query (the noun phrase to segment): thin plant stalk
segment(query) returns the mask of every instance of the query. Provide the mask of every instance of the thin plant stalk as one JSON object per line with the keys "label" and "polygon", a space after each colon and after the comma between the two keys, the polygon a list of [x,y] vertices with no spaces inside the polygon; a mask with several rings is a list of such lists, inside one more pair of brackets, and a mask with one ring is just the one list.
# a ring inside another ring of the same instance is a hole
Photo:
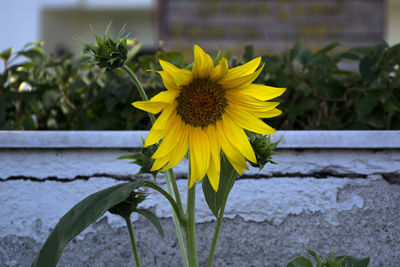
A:
{"label": "thin plant stalk", "polygon": [[215,249],[217,242],[222,221],[226,204],[227,200],[227,196],[226,198],[224,198],[218,217],[217,223],[213,237],[212,244],[211,246],[207,264],[207,267],[211,267],[212,265],[213,258]]}
{"label": "thin plant stalk", "polygon": [[[178,239],[180,246],[181,253],[183,261],[184,261],[185,267],[189,267],[189,264],[187,255],[183,239],[183,237],[179,223],[176,212],[173,209],[173,220]],[[164,175],[165,175],[168,192],[172,196],[171,181],[175,181],[173,171],[171,174],[168,170]],[[178,209],[181,208],[182,210],[182,205],[178,205]],[[183,210],[182,212],[179,214],[183,214]],[[175,189],[174,192],[176,192]],[[179,191],[178,194],[179,196]],[[180,202],[180,197],[179,200]]]}
{"label": "thin plant stalk", "polygon": [[[189,267],[197,267],[198,265],[197,251],[196,236],[195,212],[195,192],[196,186],[193,184],[192,188],[188,189],[187,198],[187,207],[186,214],[187,222],[184,228],[185,232],[187,249],[189,262]],[[188,178],[188,183],[190,180]],[[190,170],[189,175],[190,177]]]}
{"label": "thin plant stalk", "polygon": [[[175,177],[172,169],[171,169],[164,173],[168,190],[168,193],[172,196],[173,192],[174,193],[178,208],[181,214],[183,214],[182,202],[181,201]],[[189,266],[182,233],[177,216],[173,209],[173,220],[174,224],[177,234],[178,239],[183,260],[186,267]],[[148,101],[148,98],[140,82],[136,76],[131,70],[128,66],[124,65],[121,68],[129,75],[139,92],[139,93],[144,101]],[[148,113],[151,123],[154,124],[155,120],[154,114]],[[172,182],[173,191],[171,187]]]}
{"label": "thin plant stalk", "polygon": [[[129,75],[135,85],[138,90],[139,93],[144,102],[149,100],[140,82],[136,76],[131,70],[128,66],[124,65],[121,68]],[[148,114],[151,122],[153,125],[155,121],[155,117],[153,114],[149,113]]]}
{"label": "thin plant stalk", "polygon": [[136,264],[137,267],[140,267],[140,263],[139,256],[137,250],[136,242],[135,241],[133,232],[132,225],[130,218],[130,216],[127,216],[125,219],[129,233],[133,251]]}
{"label": "thin plant stalk", "polygon": [[[208,258],[207,267],[211,267],[215,250],[221,226],[225,208],[229,194],[229,190],[224,196],[223,201],[218,215],[217,224],[214,233],[212,243],[210,250],[209,256]],[[232,184],[229,186],[233,186],[233,181],[235,181],[231,179],[236,175],[236,173],[232,168],[232,172],[230,175],[230,179],[232,182]]]}

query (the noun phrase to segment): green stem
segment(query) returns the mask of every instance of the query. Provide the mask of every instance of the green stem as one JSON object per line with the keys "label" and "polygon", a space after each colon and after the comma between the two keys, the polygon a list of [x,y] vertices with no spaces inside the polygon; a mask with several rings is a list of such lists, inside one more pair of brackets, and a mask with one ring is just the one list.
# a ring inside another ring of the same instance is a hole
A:
{"label": "green stem", "polygon": [[217,242],[218,237],[222,221],[225,207],[227,200],[227,198],[224,198],[218,217],[217,223],[214,234],[211,247],[207,264],[207,267],[211,267],[214,253]]}
{"label": "green stem", "polygon": [[[177,199],[178,207],[178,211],[173,210],[173,220],[179,243],[182,257],[185,267],[189,267],[188,259],[186,251],[182,233],[179,224],[179,222],[182,226],[186,224],[186,222],[185,218],[181,218],[179,219],[177,218],[177,214],[179,214],[183,216],[183,211],[181,202],[178,190],[176,186],[176,191],[174,187],[174,189],[175,195]],[[174,185],[176,185],[175,179],[172,170],[169,170],[165,173],[164,173],[169,194],[172,195],[171,182],[172,180]]]}
{"label": "green stem", "polygon": [[[207,267],[211,267],[213,259],[214,253],[218,238],[222,221],[224,213],[225,208],[229,194],[230,191],[228,191],[224,196],[221,208],[220,209],[218,216],[217,223],[213,237],[212,244],[211,246],[207,264]],[[236,175],[236,173],[234,169],[232,167],[232,171],[230,175],[230,180],[232,181],[229,187],[232,187],[233,185],[234,179],[231,178]]]}
{"label": "green stem", "polygon": [[[168,190],[169,196],[172,196],[171,182],[172,184],[177,206],[177,209],[173,209],[173,220],[177,234],[178,239],[180,246],[182,256],[185,266],[188,267],[188,261],[186,252],[183,240],[183,235],[179,223],[184,224],[182,203],[180,198],[179,191],[176,184],[176,180],[172,169],[171,169],[164,173]],[[129,67],[124,64],[122,68],[131,78],[133,82],[137,88],[141,96],[143,101],[148,101],[148,98],[140,82],[136,76]],[[155,115],[148,113],[150,119],[153,125],[155,121]],[[169,202],[173,205],[171,201]]]}
{"label": "green stem", "polygon": [[[197,253],[196,236],[195,212],[195,191],[196,185],[193,185],[191,189],[188,190],[187,201],[187,209],[186,213],[187,217],[187,223],[184,228],[185,229],[185,233],[188,253],[189,262],[189,266],[192,267],[197,267],[198,265]],[[188,181],[190,180],[189,178]]]}
{"label": "green stem", "polygon": [[[182,204],[179,192],[174,174],[172,169],[168,169],[164,174],[166,177],[166,179],[169,179],[172,185],[174,194],[175,194],[175,199],[180,213],[183,214],[183,211]],[[173,191],[170,189],[170,185],[168,181],[169,191]]]}
{"label": "green stem", "polygon": [[[128,66],[124,65],[121,68],[130,76],[133,82],[137,88],[144,102],[149,100],[140,82],[136,76],[131,70]],[[152,123],[153,125],[155,121],[155,117],[153,114],[149,113],[148,114]]]}
{"label": "green stem", "polygon": [[132,249],[133,251],[136,264],[137,267],[140,267],[139,255],[138,254],[136,244],[134,237],[132,226],[130,218],[130,216],[126,216],[125,219],[128,229],[132,246]]}

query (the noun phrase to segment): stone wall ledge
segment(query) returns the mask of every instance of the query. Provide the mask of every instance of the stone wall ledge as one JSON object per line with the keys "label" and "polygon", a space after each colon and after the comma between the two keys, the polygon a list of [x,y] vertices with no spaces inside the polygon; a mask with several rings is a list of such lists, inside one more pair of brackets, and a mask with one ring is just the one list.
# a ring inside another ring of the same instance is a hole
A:
{"label": "stone wall ledge", "polygon": [[[148,131],[0,131],[0,149],[5,148],[126,148],[128,149],[142,147],[142,139],[147,136]],[[278,147],[283,149],[292,148],[334,148],[375,149],[400,149],[400,131],[280,131],[276,134],[272,135],[272,141],[284,137]]]}

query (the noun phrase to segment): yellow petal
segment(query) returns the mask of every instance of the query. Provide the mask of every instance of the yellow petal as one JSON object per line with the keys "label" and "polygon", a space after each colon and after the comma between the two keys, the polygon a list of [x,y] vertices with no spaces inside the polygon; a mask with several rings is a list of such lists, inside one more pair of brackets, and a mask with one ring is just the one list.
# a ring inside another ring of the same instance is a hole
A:
{"label": "yellow petal", "polygon": [[206,133],[208,137],[210,144],[210,150],[211,156],[210,160],[214,161],[214,165],[217,172],[219,173],[220,171],[220,145],[217,138],[216,133],[215,125],[211,125],[206,128]]}
{"label": "yellow petal", "polygon": [[214,68],[214,65],[212,60],[210,56],[203,51],[198,45],[194,45],[194,62],[192,71],[193,73],[193,77],[196,78],[202,79],[207,78]]}
{"label": "yellow petal", "polygon": [[259,100],[264,101],[273,99],[281,95],[285,92],[286,88],[280,88],[268,86],[260,84],[252,84],[247,87],[243,88],[240,89],[240,93],[248,95],[253,97]]}
{"label": "yellow petal", "polygon": [[155,102],[170,103],[174,101],[179,94],[179,90],[169,90],[167,91],[163,91],[159,93],[148,101],[152,102]]}
{"label": "yellow petal", "polygon": [[270,110],[274,108],[280,104],[279,102],[268,102],[259,100],[251,96],[243,94],[239,92],[230,90],[226,92],[228,102],[241,106],[249,110],[263,110],[265,111]]}
{"label": "yellow petal", "polygon": [[144,111],[146,111],[155,114],[159,113],[167,104],[165,103],[159,102],[141,101],[137,101],[132,103],[133,106]]}
{"label": "yellow petal", "polygon": [[191,127],[190,132],[190,152],[191,180],[191,184],[195,180],[200,181],[205,175],[209,167],[210,155],[210,146],[208,138],[205,132],[199,127]]}
{"label": "yellow petal", "polygon": [[176,145],[174,150],[171,152],[170,157],[169,163],[161,170],[165,171],[176,166],[182,159],[186,154],[188,150],[189,142],[187,127],[183,127],[183,131],[178,132],[178,136],[176,136],[176,140],[179,140],[179,145]]}
{"label": "yellow petal", "polygon": [[152,129],[154,128],[159,130],[166,129],[170,124],[172,119],[171,116],[173,116],[174,112],[176,112],[177,102],[175,102],[171,104],[165,106],[164,109],[160,115],[157,119],[152,127]]}
{"label": "yellow petal", "polygon": [[181,120],[178,116],[174,115],[171,118],[170,124],[167,130],[166,129],[166,134],[160,145],[156,151],[152,156],[152,158],[161,158],[166,156],[173,150],[176,145],[176,137],[178,134],[182,129],[182,122]]}
{"label": "yellow petal", "polygon": [[165,130],[160,130],[153,128],[151,128],[147,137],[144,144],[144,147],[147,147],[157,143],[158,142],[165,136]]}
{"label": "yellow petal", "polygon": [[146,139],[144,145],[146,147],[155,144],[165,136],[169,125],[172,119],[171,118],[172,115],[175,110],[177,103],[174,103],[170,105],[166,105],[160,116],[157,118]]}
{"label": "yellow petal", "polygon": [[164,71],[158,71],[162,79],[164,86],[169,90],[175,90],[179,89],[179,85],[178,87],[173,78],[173,77],[166,72]]}
{"label": "yellow petal", "polygon": [[259,57],[252,60],[247,63],[240,66],[235,67],[229,70],[226,75],[227,78],[240,77],[245,76],[252,73],[256,70],[259,65],[261,61],[261,57]]}
{"label": "yellow petal", "polygon": [[252,111],[252,114],[256,116],[256,117],[263,118],[270,118],[278,116],[282,114],[282,111],[278,109],[274,108],[274,109],[264,112]]}
{"label": "yellow petal", "polygon": [[221,79],[218,83],[222,85],[225,89],[236,89],[245,86],[247,86],[253,82],[259,75],[263,68],[265,64],[263,64],[258,70],[253,73],[243,76],[234,76],[228,77],[226,76]]}
{"label": "yellow petal", "polygon": [[232,165],[235,170],[241,175],[242,174],[244,169],[247,169],[247,167],[245,159],[241,153],[231,144],[225,134],[224,129],[222,124],[222,120],[216,122],[216,133],[218,140],[225,155],[228,159]]}
{"label": "yellow petal", "polygon": [[153,171],[157,170],[161,168],[168,162],[169,158],[170,157],[164,157],[162,158],[157,158],[154,163],[151,169],[151,171]]}
{"label": "yellow petal", "polygon": [[220,62],[218,66],[217,66],[211,71],[210,76],[210,80],[217,82],[219,80],[227,73],[228,69],[228,64],[227,59],[223,57]]}
{"label": "yellow petal", "polygon": [[159,61],[161,66],[162,66],[163,70],[173,78],[177,86],[180,87],[183,85],[187,85],[188,84],[192,81],[193,77],[192,73],[190,71],[183,69],[181,69],[166,61],[160,59]]}
{"label": "yellow petal", "polygon": [[211,160],[209,166],[209,168],[207,172],[207,176],[209,181],[215,192],[217,192],[219,187],[220,173],[219,171],[218,173],[214,164],[214,161]]}
{"label": "yellow petal", "polygon": [[272,128],[256,117],[250,113],[244,110],[239,110],[232,108],[229,106],[224,110],[226,110],[226,114],[239,126],[250,131],[262,134],[273,134],[277,131]]}
{"label": "yellow petal", "polygon": [[256,157],[249,141],[243,129],[235,124],[226,114],[222,114],[222,122],[225,133],[229,140],[231,144],[237,148],[241,153],[244,156],[250,161],[254,163],[258,162],[257,161]]}

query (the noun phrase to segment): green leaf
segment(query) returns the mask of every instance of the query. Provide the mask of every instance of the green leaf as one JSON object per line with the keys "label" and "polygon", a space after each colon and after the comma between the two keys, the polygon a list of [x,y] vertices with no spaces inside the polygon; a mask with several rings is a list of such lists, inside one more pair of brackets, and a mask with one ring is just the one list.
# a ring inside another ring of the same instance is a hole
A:
{"label": "green leaf", "polygon": [[214,66],[215,66],[219,65],[220,61],[221,60],[223,55],[222,54],[221,48],[220,50],[219,48],[217,55],[214,60]]}
{"label": "green leaf", "polygon": [[12,54],[13,50],[12,46],[11,48],[5,50],[0,53],[0,58],[6,61],[9,59]]}
{"label": "green leaf", "polygon": [[138,43],[128,50],[127,59],[127,61],[129,61],[137,55],[142,47],[143,47],[143,44],[139,43]]}
{"label": "green leaf", "polygon": [[44,53],[43,49],[40,47],[36,47],[25,51],[22,51],[18,52],[18,55],[21,55],[26,57],[34,61],[39,60],[37,61],[44,59],[45,56]]}
{"label": "green leaf", "polygon": [[164,239],[164,232],[161,224],[157,216],[153,213],[152,212],[145,209],[136,209],[135,211],[141,214],[142,215],[152,223],[155,227],[159,233],[162,238]]}
{"label": "green leaf", "polygon": [[324,54],[330,51],[340,45],[340,43],[338,42],[334,42],[330,44],[329,44],[323,48],[316,52],[316,54]]}
{"label": "green leaf", "polygon": [[215,192],[209,181],[207,176],[203,179],[202,184],[203,193],[205,197],[208,206],[216,218],[218,214],[221,207],[226,198],[227,198],[234,183],[237,175],[236,171],[235,171],[228,160],[223,155],[221,158],[221,169],[220,176],[219,187],[217,192]]}
{"label": "green leaf", "polygon": [[368,80],[373,80],[377,75],[378,68],[380,59],[382,56],[384,52],[387,47],[387,43],[383,42],[371,49],[369,53],[362,58],[359,64],[359,68],[362,78]]}
{"label": "green leaf", "polygon": [[254,51],[253,46],[249,45],[245,47],[245,52],[243,56],[243,58],[244,62],[248,62],[254,58]]}
{"label": "green leaf", "polygon": [[300,41],[296,42],[295,46],[290,50],[289,55],[289,61],[292,62],[297,59],[300,55],[302,50],[302,43],[303,42]]}
{"label": "green leaf", "polygon": [[370,93],[362,97],[355,105],[355,109],[358,116],[361,117],[365,116],[371,113],[376,106],[377,106],[379,102],[379,98],[376,94]]}
{"label": "green leaf", "polygon": [[311,261],[306,258],[301,256],[301,257],[296,258],[290,262],[289,263],[287,266],[288,267],[313,267]]}
{"label": "green leaf", "polygon": [[359,259],[355,257],[351,256],[340,256],[335,258],[340,258],[344,257],[344,259],[341,266],[344,267],[367,267],[369,263],[370,259],[369,257],[363,258],[364,259]]}
{"label": "green leaf", "polygon": [[134,183],[124,183],[102,190],[91,195],[81,201],[71,209],[62,217],[49,236],[32,265],[32,267],[39,267],[44,266],[49,267],[56,266],[64,248],[70,240],[71,240],[75,237],[104,214],[107,210],[128,198],[128,197],[133,190],[141,186],[142,182],[136,182]]}
{"label": "green leaf", "polygon": [[309,66],[312,67],[316,67],[326,69],[333,69],[331,70],[337,69],[336,63],[334,62],[332,58],[325,54],[317,54],[313,56],[312,56],[308,63]]}
{"label": "green leaf", "polygon": [[317,267],[320,267],[321,266],[321,262],[320,258],[315,251],[311,250],[306,248],[306,250],[310,255],[314,257],[315,261],[316,261]]}
{"label": "green leaf", "polygon": [[182,54],[178,52],[167,52],[169,53],[162,54],[159,58],[163,60],[167,61],[175,65],[181,65],[183,62],[184,58]]}

